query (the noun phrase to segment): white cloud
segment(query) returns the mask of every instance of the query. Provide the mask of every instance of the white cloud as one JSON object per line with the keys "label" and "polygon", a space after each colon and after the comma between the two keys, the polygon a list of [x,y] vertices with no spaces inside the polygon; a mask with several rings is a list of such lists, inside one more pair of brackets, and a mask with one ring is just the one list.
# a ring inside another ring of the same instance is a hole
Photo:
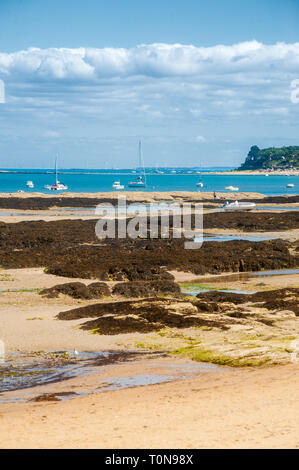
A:
{"label": "white cloud", "polygon": [[205,143],[205,153],[216,142],[233,141],[249,134],[254,138],[263,133],[269,138],[276,137],[281,131],[282,121],[298,135],[295,126],[299,119],[299,106],[291,102],[291,83],[299,78],[299,43],[264,45],[255,40],[227,46],[201,47],[177,44],[160,44],[140,45],[130,49],[122,48],[56,48],[42,49],[36,48],[10,53],[0,53],[0,79],[5,83],[6,103],[0,106],[0,123],[7,136],[30,136],[32,143],[34,135],[62,143],[66,138],[98,139],[107,134],[113,139],[124,136],[150,135],[153,142],[160,138],[168,142],[176,142],[174,151],[179,151],[179,141],[198,149],[194,142]]}
{"label": "white cloud", "polygon": [[48,138],[56,138],[60,136],[60,133],[56,131],[51,130],[47,130],[44,132],[44,136]]}
{"label": "white cloud", "polygon": [[118,48],[79,48],[75,49],[65,48],[53,48],[45,49],[33,48],[12,53],[0,53],[0,73],[14,78],[22,76],[28,79],[79,80],[90,81],[110,77],[119,77],[139,75],[154,77],[184,76],[203,75],[209,73],[232,73],[257,71],[257,67],[262,71],[278,68],[290,71],[298,70],[299,64],[299,43],[290,44],[280,43],[272,45],[265,45],[255,41],[250,41],[228,46],[221,45],[210,47],[196,47],[192,45],[170,44],[160,44],[140,45],[130,49]]}
{"label": "white cloud", "polygon": [[272,107],[270,108],[257,110],[255,114],[272,114],[285,115],[289,114],[289,112],[288,108],[284,107],[280,107],[276,108],[277,107]]}
{"label": "white cloud", "polygon": [[207,142],[207,140],[204,136],[200,135],[198,135],[197,137],[196,135],[195,141],[199,143],[203,143]]}

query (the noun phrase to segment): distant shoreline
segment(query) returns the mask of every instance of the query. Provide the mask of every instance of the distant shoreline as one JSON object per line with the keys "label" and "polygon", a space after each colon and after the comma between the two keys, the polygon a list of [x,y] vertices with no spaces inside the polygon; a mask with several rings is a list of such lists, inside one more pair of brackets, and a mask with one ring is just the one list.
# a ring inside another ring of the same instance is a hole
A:
{"label": "distant shoreline", "polygon": [[278,169],[273,171],[259,170],[243,170],[237,171],[239,170],[223,171],[219,172],[217,171],[213,172],[209,172],[209,174],[211,174],[218,175],[216,174],[225,175],[243,175],[250,176],[250,175],[254,176],[258,175],[263,176],[269,175],[267,176],[299,176],[299,169],[292,170],[288,170]]}
{"label": "distant shoreline", "polygon": [[[229,175],[233,176],[238,175],[254,176],[259,175],[264,176],[268,175],[269,176],[299,176],[299,169],[289,170],[278,169],[273,171],[259,170],[242,170],[208,171],[201,170],[201,171],[184,172],[180,172],[172,173],[171,171],[163,173],[157,173],[153,171],[149,172],[145,172],[147,176],[194,176],[202,174],[209,175]],[[97,171],[77,171],[59,171],[59,175],[101,175],[124,176],[130,176],[134,175],[133,171],[129,172],[113,171],[109,172]],[[35,174],[40,175],[44,174],[51,175],[55,173],[49,170],[39,171],[34,169],[29,171],[27,170],[0,170],[0,174],[22,174],[33,175]]]}

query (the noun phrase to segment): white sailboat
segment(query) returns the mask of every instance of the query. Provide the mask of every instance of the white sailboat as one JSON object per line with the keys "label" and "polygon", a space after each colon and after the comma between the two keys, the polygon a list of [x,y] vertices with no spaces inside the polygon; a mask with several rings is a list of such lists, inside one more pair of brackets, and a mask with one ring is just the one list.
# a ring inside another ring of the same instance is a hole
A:
{"label": "white sailboat", "polygon": [[56,155],[55,162],[55,183],[51,185],[45,185],[44,188],[50,190],[54,190],[58,191],[62,190],[66,190],[69,188],[66,185],[58,181],[57,162],[57,157]]}
{"label": "white sailboat", "polygon": [[201,171],[197,172],[200,176],[199,182],[196,183],[196,186],[199,188],[203,188],[204,186],[203,181],[202,183],[202,178],[201,163],[200,166],[200,170]]}
{"label": "white sailboat", "polygon": [[30,188],[34,188],[34,185],[32,181],[27,181],[26,184],[27,187]]}
{"label": "white sailboat", "polygon": [[143,167],[143,179],[142,177],[142,176],[138,176],[135,180],[128,183],[128,186],[131,187],[139,188],[146,187],[146,176],[145,172],[144,163],[142,155],[141,145],[141,141],[139,141],[139,168]]}

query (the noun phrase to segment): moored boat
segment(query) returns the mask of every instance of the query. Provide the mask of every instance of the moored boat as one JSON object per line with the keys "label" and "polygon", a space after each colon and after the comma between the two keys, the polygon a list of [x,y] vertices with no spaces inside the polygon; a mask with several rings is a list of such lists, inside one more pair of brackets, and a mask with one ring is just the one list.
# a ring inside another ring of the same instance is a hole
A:
{"label": "moored boat", "polygon": [[45,184],[44,189],[58,191],[63,190],[67,190],[68,188],[68,186],[58,181],[57,173],[58,175],[57,168],[57,157],[56,155],[55,164],[55,183],[51,185],[46,185]]}
{"label": "moored boat", "polygon": [[138,176],[135,180],[128,183],[128,186],[131,187],[139,188],[146,187],[146,178],[144,164],[142,156],[141,145],[141,141],[139,141],[139,168],[143,167],[143,171],[144,181],[142,177],[143,176]]}
{"label": "moored boat", "polygon": [[50,190],[67,190],[68,188],[69,187],[62,183],[60,183],[57,179],[56,183],[55,183],[51,185],[45,185],[44,188]]}
{"label": "moored boat", "polygon": [[143,181],[142,176],[140,176],[136,178],[136,180],[129,182],[128,185],[130,187],[145,187],[146,185],[147,184]]}
{"label": "moored boat", "polygon": [[122,185],[121,186],[120,181],[115,181],[112,186],[113,189],[121,190],[124,189],[124,185]]}
{"label": "moored boat", "polygon": [[247,202],[240,202],[236,201],[231,203],[227,202],[224,206],[222,206],[225,211],[248,211],[253,210],[256,206],[256,204],[255,203]]}
{"label": "moored boat", "polygon": [[201,169],[199,172],[195,172],[200,175],[199,183],[198,181],[196,184],[196,186],[203,188],[204,186],[203,181],[202,183]]}

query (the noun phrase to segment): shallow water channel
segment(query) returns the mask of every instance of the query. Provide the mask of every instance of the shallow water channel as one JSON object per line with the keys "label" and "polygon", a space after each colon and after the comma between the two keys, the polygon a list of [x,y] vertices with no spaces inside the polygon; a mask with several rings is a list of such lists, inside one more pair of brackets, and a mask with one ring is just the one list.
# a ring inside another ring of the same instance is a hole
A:
{"label": "shallow water channel", "polygon": [[[151,385],[178,380],[185,380],[196,374],[223,371],[219,366],[207,364],[173,363],[173,359],[165,359],[165,353],[150,353],[149,362],[143,362],[141,368],[136,358],[142,359],[145,353],[131,351],[117,352],[101,351],[97,352],[51,351],[45,353],[19,354],[11,354],[0,360],[0,402],[49,401],[60,401],[89,394],[117,390],[124,388]],[[136,363],[137,368],[132,368],[137,372],[124,375],[122,371],[127,367],[131,369]],[[156,357],[164,357],[164,362],[160,363],[150,362]],[[112,366],[112,377],[107,376],[107,370],[106,366]],[[115,375],[116,369],[120,376]]]}

